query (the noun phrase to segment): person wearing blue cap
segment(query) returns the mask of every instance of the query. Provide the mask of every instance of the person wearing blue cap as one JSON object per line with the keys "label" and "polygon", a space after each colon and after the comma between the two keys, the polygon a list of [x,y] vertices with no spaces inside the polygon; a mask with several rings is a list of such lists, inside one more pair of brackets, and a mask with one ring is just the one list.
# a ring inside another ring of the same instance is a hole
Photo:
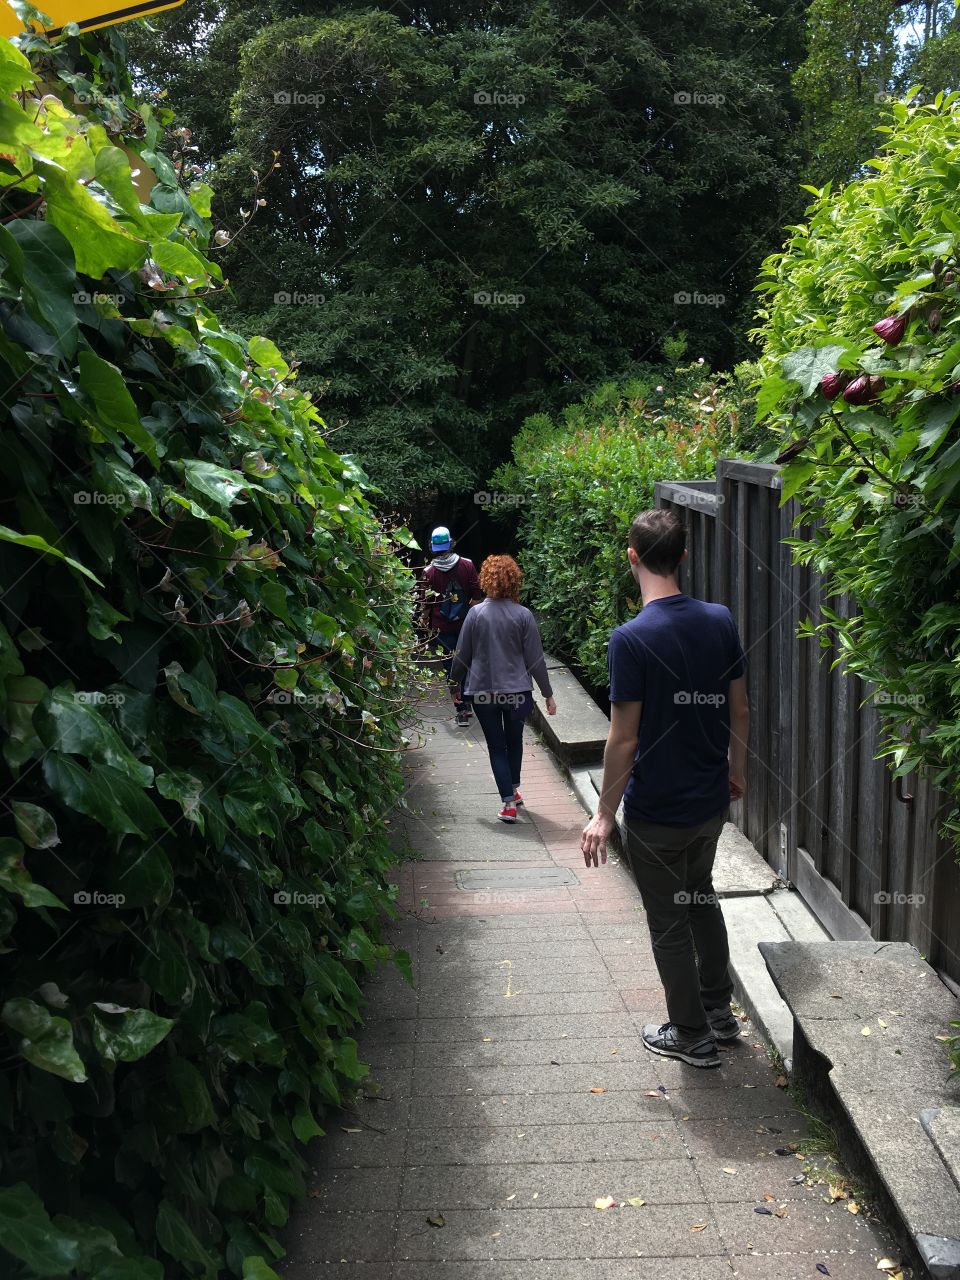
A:
{"label": "person wearing blue cap", "polygon": [[461,697],[459,683],[451,681],[451,666],[461,629],[470,605],[483,599],[478,573],[473,561],[454,552],[454,541],[448,528],[441,526],[434,529],[431,536],[432,560],[423,573],[424,595],[424,620],[439,651],[444,655],[443,666],[456,710],[456,725],[467,728],[471,722],[471,705]]}

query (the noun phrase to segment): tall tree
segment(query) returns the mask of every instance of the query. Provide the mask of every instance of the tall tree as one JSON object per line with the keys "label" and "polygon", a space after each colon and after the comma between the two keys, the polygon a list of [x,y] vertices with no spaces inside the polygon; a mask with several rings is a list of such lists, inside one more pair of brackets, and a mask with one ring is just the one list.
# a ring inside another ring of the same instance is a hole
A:
{"label": "tall tree", "polygon": [[529,412],[573,401],[599,380],[660,356],[665,336],[686,329],[698,354],[722,363],[743,354],[742,332],[756,267],[796,210],[798,173],[791,77],[802,55],[803,9],[783,0],[617,0],[587,9],[569,0],[506,1],[494,6],[427,0],[413,8],[346,4],[298,9],[241,0],[203,8],[192,31],[189,4],[157,24],[161,34],[137,38],[134,50],[144,80],[174,87],[203,162],[215,162],[223,223],[235,231],[256,170],[266,202],[223,253],[233,289],[231,318],[269,328],[298,359],[340,447],[356,452],[391,499],[406,506],[435,493],[475,490],[509,450],[510,435]]}
{"label": "tall tree", "polygon": [[960,88],[960,25],[954,0],[922,0],[918,3],[897,3],[893,0],[812,0],[807,15],[807,55],[793,81],[804,109],[803,124],[805,163],[809,178],[819,184],[855,178],[878,148],[877,127],[884,121],[887,104],[918,84],[928,100],[941,90]]}

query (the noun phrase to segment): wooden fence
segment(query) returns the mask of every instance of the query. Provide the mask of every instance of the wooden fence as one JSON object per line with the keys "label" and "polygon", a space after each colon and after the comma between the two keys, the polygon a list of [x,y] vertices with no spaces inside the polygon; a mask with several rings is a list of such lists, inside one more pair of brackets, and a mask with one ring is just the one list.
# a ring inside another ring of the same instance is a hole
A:
{"label": "wooden fence", "polygon": [[[796,503],[781,505],[777,467],[721,459],[716,480],[657,484],[657,504],[676,510],[687,522],[689,555],[681,585],[693,596],[726,603],[736,620],[746,649],[752,715],[747,796],[733,808],[731,817],[783,879],[795,885],[832,937],[846,940],[871,937],[912,942],[955,988],[960,981],[960,872],[953,849],[937,835],[937,793],[915,776],[898,782],[875,756],[880,740],[880,722],[874,687],[832,665],[837,654],[797,635],[802,618],[818,619],[824,591],[819,573],[794,564],[784,538],[803,535],[793,528]],[[833,598],[829,605],[841,613],[850,603]]]}

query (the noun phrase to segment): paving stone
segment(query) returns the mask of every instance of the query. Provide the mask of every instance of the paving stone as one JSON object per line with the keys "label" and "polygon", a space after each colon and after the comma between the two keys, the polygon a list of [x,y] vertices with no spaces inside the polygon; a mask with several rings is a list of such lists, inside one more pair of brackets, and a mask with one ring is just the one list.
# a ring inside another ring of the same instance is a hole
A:
{"label": "paving stone", "polygon": [[536,1016],[500,1016],[448,1018],[422,1017],[418,1020],[417,1043],[434,1040],[483,1042],[487,1036],[493,1041],[562,1038],[636,1036],[637,1029],[630,1015],[626,1012],[619,1014]]}
{"label": "paving stone", "polygon": [[825,1250],[813,1257],[809,1253],[793,1254],[779,1252],[773,1256],[768,1254],[734,1255],[730,1261],[734,1274],[744,1280],[770,1280],[775,1276],[777,1280],[819,1280],[820,1273],[816,1272],[816,1264],[819,1260],[827,1267],[831,1280],[880,1280],[884,1273],[878,1271],[876,1264],[881,1252],[847,1252]]}
{"label": "paving stone", "polygon": [[659,1066],[652,1055],[642,1048],[638,1034],[630,1036],[594,1039],[578,1038],[543,1040],[511,1040],[486,1043],[438,1042],[421,1043],[416,1048],[415,1062],[418,1067],[452,1068],[461,1067],[511,1067],[586,1064],[605,1064],[614,1060],[633,1063],[636,1073],[636,1086],[641,1088],[654,1087],[660,1082]]}
{"label": "paving stone", "polygon": [[[649,1206],[637,1210],[551,1209],[456,1211],[444,1214],[445,1226],[438,1231],[427,1224],[422,1213],[401,1213],[398,1257],[412,1260],[563,1258],[609,1258],[669,1256],[674,1259],[724,1253],[715,1224],[697,1212],[698,1206]],[[691,1229],[705,1223],[703,1231]]]}
{"label": "paving stone", "polygon": [[654,1160],[679,1158],[685,1154],[675,1121],[647,1121],[640,1123],[538,1126],[525,1125],[514,1130],[502,1128],[424,1128],[410,1131],[405,1157],[410,1165],[442,1164],[477,1165],[521,1162],[544,1163],[604,1162],[623,1160]]}
{"label": "paving stone", "polygon": [[342,1259],[348,1262],[386,1262],[392,1257],[397,1228],[398,1215],[392,1211],[368,1210],[363,1212],[316,1212],[298,1217],[299,1230],[290,1237],[296,1241],[296,1254],[301,1263],[312,1261],[335,1263]]}
{"label": "paving stone", "polygon": [[[753,1087],[725,1083],[722,1071],[710,1074],[711,1085],[700,1087],[682,1082],[669,1090],[671,1105],[679,1114],[689,1114],[691,1118],[700,1120],[722,1118],[735,1125],[750,1119],[799,1114],[795,1106],[785,1091],[770,1084]],[[708,1073],[700,1072],[700,1079]]]}
{"label": "paving stone", "polygon": [[521,1130],[526,1125],[547,1125],[605,1123],[662,1118],[663,1104],[638,1092],[583,1093],[506,1094],[490,1096],[419,1097],[412,1100],[411,1120],[414,1125],[435,1123],[440,1102],[444,1123],[449,1126],[506,1126]]}
{"label": "paving stone", "polygon": [[[539,1093],[589,1094],[590,1088],[601,1087],[609,1091],[640,1092],[642,1075],[635,1063],[618,1061],[609,1056],[603,1064],[563,1064],[546,1069],[542,1067],[497,1067],[456,1069],[421,1067],[414,1068],[412,1081],[413,1093],[435,1098],[447,1094],[489,1096],[513,1095],[530,1096]],[[647,1055],[652,1069],[654,1055]]]}
{"label": "paving stone", "polygon": [[[753,1211],[757,1206],[777,1210],[777,1205],[728,1204],[716,1203],[711,1206],[725,1249],[734,1254],[750,1252],[772,1254],[799,1252],[819,1254],[827,1250],[843,1249],[864,1252],[876,1249],[881,1253],[886,1247],[883,1238],[863,1214],[850,1214],[840,1203],[831,1205],[809,1201],[789,1202],[785,1217],[777,1217],[775,1213],[761,1215]],[[816,1275],[815,1268],[811,1264],[810,1273]]]}
{"label": "paving stone", "polygon": [[[674,1276],[679,1280],[730,1280],[733,1274],[727,1260],[721,1257],[684,1258],[681,1272],[672,1257],[637,1260],[621,1258],[611,1259],[595,1259],[521,1261],[501,1260],[442,1262],[401,1262],[397,1264],[392,1280],[650,1280],[663,1276]],[[308,1280],[305,1273],[294,1280]],[[847,1280],[861,1280],[859,1274]],[[348,1280],[355,1279],[348,1271]],[[358,1271],[356,1280],[362,1280]]]}
{"label": "paving stone", "polygon": [[[422,980],[418,984],[418,993],[421,999],[428,1002],[446,994],[452,985],[486,997],[503,994],[507,984],[508,971],[502,962],[491,959],[480,963],[442,965],[429,963],[424,967]],[[579,991],[616,990],[609,974],[602,966],[589,965],[557,969],[555,964],[527,964],[512,964],[509,974],[512,988],[536,994]]]}
{"label": "paving stone", "polygon": [[406,1210],[431,1209],[516,1209],[538,1207],[592,1208],[600,1195],[612,1195],[619,1201],[641,1196],[648,1204],[703,1204],[703,1192],[691,1161],[685,1158],[650,1161],[606,1161],[602,1163],[542,1164],[524,1163],[462,1168],[435,1166],[406,1170],[401,1206]]}
{"label": "paving stone", "polygon": [[400,1206],[400,1191],[404,1170],[399,1165],[391,1167],[363,1167],[359,1168],[325,1167],[314,1172],[307,1185],[313,1211],[334,1212],[351,1209],[361,1210],[366,1206],[374,1206],[382,1210],[397,1210]]}

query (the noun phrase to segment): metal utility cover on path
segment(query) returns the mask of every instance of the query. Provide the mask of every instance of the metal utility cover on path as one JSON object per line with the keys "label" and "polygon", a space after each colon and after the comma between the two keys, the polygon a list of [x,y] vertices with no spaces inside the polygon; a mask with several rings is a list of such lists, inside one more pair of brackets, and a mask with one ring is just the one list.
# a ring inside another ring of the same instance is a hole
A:
{"label": "metal utility cover on path", "polygon": [[500,869],[474,869],[457,871],[454,876],[458,888],[467,891],[496,890],[531,890],[573,887],[580,884],[576,875],[571,868],[558,867],[554,868]]}
{"label": "metal utility cover on path", "polygon": [[[142,0],[138,3],[126,4],[110,4],[108,0],[42,0],[35,7],[50,20],[50,26],[34,20],[30,25],[37,31],[52,39],[59,35],[67,24],[76,23],[82,32],[146,16],[181,5],[185,0]],[[0,33],[4,39],[24,34],[24,24],[14,10],[6,3],[0,3]]]}

